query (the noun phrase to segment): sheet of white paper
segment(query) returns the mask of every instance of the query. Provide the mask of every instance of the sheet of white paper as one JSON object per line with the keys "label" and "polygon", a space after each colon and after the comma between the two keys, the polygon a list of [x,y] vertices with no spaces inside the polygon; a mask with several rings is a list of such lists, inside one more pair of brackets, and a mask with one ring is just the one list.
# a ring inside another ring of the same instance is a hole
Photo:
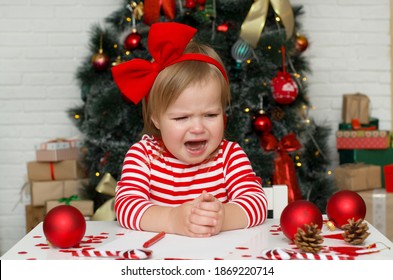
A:
{"label": "sheet of white paper", "polygon": [[[253,239],[259,239],[260,232],[251,230],[247,231],[236,230],[232,231],[222,232],[220,234],[207,238],[193,238],[171,234],[166,234],[164,238],[147,249],[153,250],[153,259],[205,259],[224,258],[229,255],[230,255],[241,246],[250,245],[250,241]],[[157,233],[147,232],[131,232],[114,240],[96,248],[96,250],[121,250],[138,249],[143,248],[143,243],[153,237]],[[255,246],[255,242],[252,242],[253,246]],[[247,247],[241,249],[247,249]]]}

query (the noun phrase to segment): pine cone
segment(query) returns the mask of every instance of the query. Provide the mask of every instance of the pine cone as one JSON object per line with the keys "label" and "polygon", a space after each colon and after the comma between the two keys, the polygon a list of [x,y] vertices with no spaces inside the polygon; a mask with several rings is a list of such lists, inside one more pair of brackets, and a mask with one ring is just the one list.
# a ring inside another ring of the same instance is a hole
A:
{"label": "pine cone", "polygon": [[305,252],[317,253],[320,251],[323,246],[319,244],[323,243],[323,238],[320,234],[321,230],[319,229],[317,224],[310,223],[312,224],[306,224],[305,226],[305,230],[301,229],[303,228],[298,228],[297,232],[295,235],[294,242],[298,248]]}
{"label": "pine cone", "polygon": [[359,219],[355,222],[353,218],[352,219],[348,219],[348,224],[343,225],[342,228],[345,232],[341,235],[344,237],[344,241],[345,241],[353,245],[358,245],[363,243],[364,241],[370,234],[370,233],[366,231],[369,229],[367,223],[362,221],[364,220],[363,219]]}

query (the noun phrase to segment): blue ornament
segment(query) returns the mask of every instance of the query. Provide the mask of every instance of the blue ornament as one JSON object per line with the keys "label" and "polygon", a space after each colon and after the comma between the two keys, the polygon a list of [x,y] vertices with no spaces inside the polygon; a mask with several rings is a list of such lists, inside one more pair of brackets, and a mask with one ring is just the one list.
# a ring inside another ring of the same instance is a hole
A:
{"label": "blue ornament", "polygon": [[253,51],[252,47],[246,42],[241,39],[238,39],[236,43],[232,46],[231,52],[232,56],[236,61],[238,65],[242,63],[252,57]]}

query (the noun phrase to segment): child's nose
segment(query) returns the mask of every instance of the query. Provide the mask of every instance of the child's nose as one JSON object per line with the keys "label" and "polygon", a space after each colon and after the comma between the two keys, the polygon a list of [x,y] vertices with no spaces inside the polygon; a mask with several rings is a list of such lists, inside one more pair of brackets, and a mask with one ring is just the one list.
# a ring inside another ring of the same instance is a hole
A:
{"label": "child's nose", "polygon": [[191,131],[194,133],[198,133],[202,132],[204,128],[202,119],[200,118],[194,118],[192,121]]}

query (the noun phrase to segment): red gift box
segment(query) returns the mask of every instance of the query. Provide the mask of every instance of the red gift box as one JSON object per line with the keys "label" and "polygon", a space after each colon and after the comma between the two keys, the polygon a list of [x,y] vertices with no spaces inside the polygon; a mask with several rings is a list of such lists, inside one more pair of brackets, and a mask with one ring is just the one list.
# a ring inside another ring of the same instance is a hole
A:
{"label": "red gift box", "polygon": [[388,164],[390,165],[385,165],[384,168],[385,186],[386,192],[393,192],[393,164]]}
{"label": "red gift box", "polygon": [[389,148],[390,140],[390,132],[382,130],[368,131],[351,130],[343,131],[336,131],[336,143],[337,149],[385,149]]}

